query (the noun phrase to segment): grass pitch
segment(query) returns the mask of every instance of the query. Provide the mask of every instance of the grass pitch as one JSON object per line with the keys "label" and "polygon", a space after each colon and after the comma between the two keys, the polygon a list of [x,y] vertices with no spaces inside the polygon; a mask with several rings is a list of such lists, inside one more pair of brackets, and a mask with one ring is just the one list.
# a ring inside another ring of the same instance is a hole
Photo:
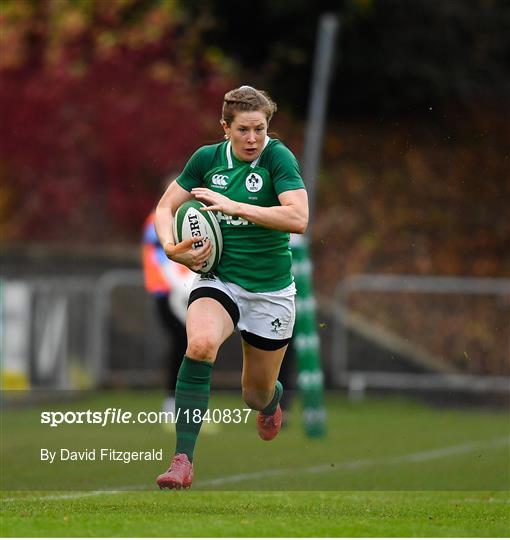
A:
{"label": "grass pitch", "polygon": [[[163,537],[364,536],[440,536],[510,536],[510,513],[509,420],[507,412],[437,409],[410,400],[381,398],[353,404],[337,396],[328,396],[328,436],[314,441],[304,436],[296,410],[289,426],[271,443],[258,440],[254,427],[255,415],[244,425],[220,425],[200,436],[195,459],[195,481],[190,492],[161,492],[155,488],[154,477],[166,467],[176,436],[158,425],[111,426],[100,430],[73,425],[51,430],[39,422],[41,406],[2,411],[2,502],[1,536],[146,536]],[[165,463],[110,464],[93,462],[42,464],[37,453],[41,446],[58,447],[113,447],[127,449],[162,446],[165,450]],[[59,410],[101,409],[112,405],[129,409],[159,410],[160,394],[131,392],[119,394],[100,394],[52,407]],[[212,395],[211,408],[243,407],[238,395]]]}
{"label": "grass pitch", "polygon": [[426,492],[189,492],[147,492],[103,493],[99,495],[81,496],[75,492],[76,498],[60,499],[37,498],[36,493],[16,500],[10,499],[3,503],[2,536],[112,537],[118,536],[189,537],[374,537],[466,537],[470,536],[493,537],[510,535],[508,493]]}

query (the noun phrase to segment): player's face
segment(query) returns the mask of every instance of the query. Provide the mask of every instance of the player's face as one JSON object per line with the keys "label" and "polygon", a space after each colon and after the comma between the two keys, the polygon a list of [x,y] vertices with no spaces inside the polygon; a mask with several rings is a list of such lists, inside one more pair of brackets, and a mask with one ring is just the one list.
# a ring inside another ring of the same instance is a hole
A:
{"label": "player's face", "polygon": [[265,137],[266,139],[268,125],[266,117],[264,113],[260,111],[255,111],[251,112],[238,112],[229,127],[224,121],[222,124],[226,134],[230,140],[234,154],[239,159],[245,161],[253,161],[260,155],[264,147]]}

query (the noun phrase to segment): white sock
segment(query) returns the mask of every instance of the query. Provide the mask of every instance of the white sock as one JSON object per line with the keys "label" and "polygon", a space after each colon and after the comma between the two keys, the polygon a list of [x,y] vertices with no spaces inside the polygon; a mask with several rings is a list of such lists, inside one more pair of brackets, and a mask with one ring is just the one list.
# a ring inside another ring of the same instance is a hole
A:
{"label": "white sock", "polygon": [[164,400],[162,406],[162,411],[165,412],[169,412],[174,413],[175,411],[175,397],[173,396],[167,396]]}

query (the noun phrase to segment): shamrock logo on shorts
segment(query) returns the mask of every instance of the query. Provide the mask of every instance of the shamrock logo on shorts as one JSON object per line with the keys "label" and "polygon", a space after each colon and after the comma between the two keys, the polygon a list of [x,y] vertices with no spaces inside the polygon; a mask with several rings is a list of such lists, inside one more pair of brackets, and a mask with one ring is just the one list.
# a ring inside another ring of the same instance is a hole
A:
{"label": "shamrock logo on shorts", "polygon": [[273,327],[272,333],[273,332],[277,333],[279,328],[281,327],[281,323],[279,319],[280,318],[277,318],[271,322],[271,324]]}

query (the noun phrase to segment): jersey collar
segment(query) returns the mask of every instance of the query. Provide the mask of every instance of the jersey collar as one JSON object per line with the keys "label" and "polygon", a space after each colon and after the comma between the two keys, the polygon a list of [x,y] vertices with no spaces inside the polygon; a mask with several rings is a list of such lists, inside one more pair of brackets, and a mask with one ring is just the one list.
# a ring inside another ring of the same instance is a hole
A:
{"label": "jersey collar", "polygon": [[[228,141],[226,148],[226,154],[228,170],[233,168],[233,160],[231,146],[231,141]],[[251,168],[255,168],[256,167],[261,156],[263,152],[270,140],[270,137],[266,135],[266,136],[263,148],[260,154],[255,160],[251,162],[250,166]]]}

